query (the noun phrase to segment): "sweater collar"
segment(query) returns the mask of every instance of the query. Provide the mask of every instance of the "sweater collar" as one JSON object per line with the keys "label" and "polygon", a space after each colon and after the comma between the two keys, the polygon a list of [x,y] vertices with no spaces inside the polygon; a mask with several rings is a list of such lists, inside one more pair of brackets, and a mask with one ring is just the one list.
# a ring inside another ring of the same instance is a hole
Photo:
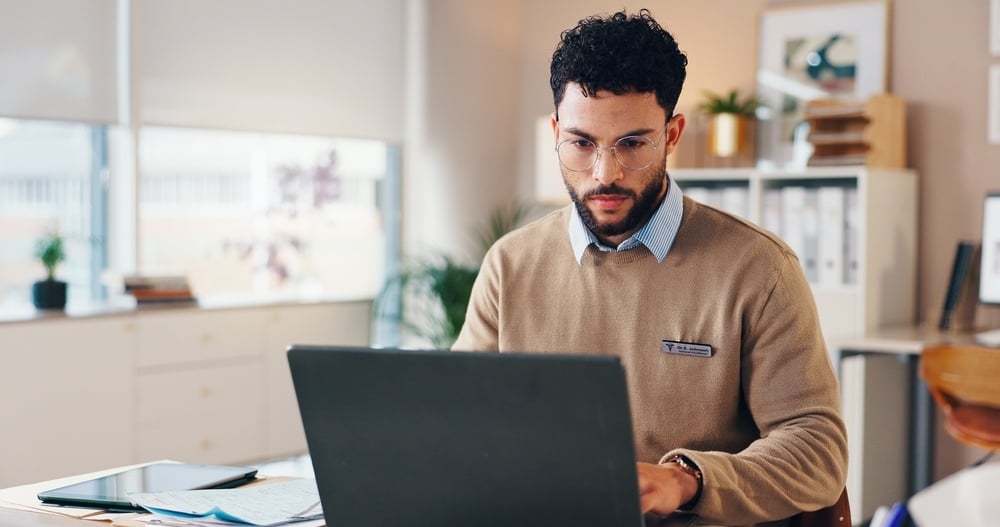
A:
{"label": "sweater collar", "polygon": [[584,253],[589,245],[594,244],[598,249],[608,252],[621,252],[642,245],[646,246],[660,263],[666,257],[679,229],[683,212],[683,192],[672,180],[668,180],[668,193],[649,221],[634,234],[616,247],[609,247],[599,242],[595,235],[584,225],[575,206],[570,207],[571,211],[568,230],[571,244],[576,261],[581,265]]}

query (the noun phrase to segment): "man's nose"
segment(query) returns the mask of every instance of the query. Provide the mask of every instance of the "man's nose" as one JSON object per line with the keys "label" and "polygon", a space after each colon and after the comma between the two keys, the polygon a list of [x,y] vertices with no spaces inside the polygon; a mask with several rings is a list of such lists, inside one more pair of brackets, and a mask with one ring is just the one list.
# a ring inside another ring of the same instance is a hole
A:
{"label": "man's nose", "polygon": [[615,158],[614,151],[610,149],[598,151],[598,158],[593,168],[593,179],[604,185],[608,185],[622,178],[623,178],[622,168]]}

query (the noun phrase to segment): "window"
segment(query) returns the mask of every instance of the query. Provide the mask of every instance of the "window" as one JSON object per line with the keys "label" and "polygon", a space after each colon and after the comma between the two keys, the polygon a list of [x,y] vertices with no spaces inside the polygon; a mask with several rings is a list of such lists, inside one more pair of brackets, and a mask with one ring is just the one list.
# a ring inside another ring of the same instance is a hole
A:
{"label": "window", "polygon": [[203,297],[258,295],[331,296],[343,299],[375,296],[384,279],[390,236],[380,200],[395,187],[394,149],[384,142],[281,134],[267,134],[145,126],[140,134],[139,270],[146,274],[186,274],[196,295]]}
{"label": "window", "polygon": [[34,256],[35,241],[52,230],[64,235],[67,259],[57,269],[57,278],[69,282],[69,298],[90,298],[101,295],[99,278],[105,259],[103,246],[105,199],[102,178],[106,171],[106,127],[81,123],[8,119],[0,119],[0,304],[31,304],[31,283],[44,278],[44,269]]}

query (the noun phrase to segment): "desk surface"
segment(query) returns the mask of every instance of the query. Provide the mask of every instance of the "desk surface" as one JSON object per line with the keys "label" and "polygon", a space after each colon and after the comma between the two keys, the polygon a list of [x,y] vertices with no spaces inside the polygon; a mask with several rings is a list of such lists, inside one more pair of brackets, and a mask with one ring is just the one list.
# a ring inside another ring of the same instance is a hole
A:
{"label": "desk surface", "polygon": [[68,517],[51,514],[45,514],[5,508],[0,507],[0,527],[81,527],[84,523],[97,526],[102,525],[110,525],[109,523],[103,522],[96,523],[88,520],[80,520]]}
{"label": "desk surface", "polygon": [[[99,522],[83,519],[77,519],[63,516],[11,509],[0,507],[0,527],[80,527],[85,525],[91,527],[110,526],[110,522]],[[680,513],[653,523],[648,517],[646,523],[647,527],[686,527],[697,524],[695,515]]]}
{"label": "desk surface", "polygon": [[952,343],[956,344],[971,343],[974,337],[974,333],[968,332],[943,332],[930,325],[908,325],[882,328],[867,332],[862,335],[831,339],[832,345],[842,351],[861,351],[894,354],[911,355],[919,355],[925,346],[940,343]]}

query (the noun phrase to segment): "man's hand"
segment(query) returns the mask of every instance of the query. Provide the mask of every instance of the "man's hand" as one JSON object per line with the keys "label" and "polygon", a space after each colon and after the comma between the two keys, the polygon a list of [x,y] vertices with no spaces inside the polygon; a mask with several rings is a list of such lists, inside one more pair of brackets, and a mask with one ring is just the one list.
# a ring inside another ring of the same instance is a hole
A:
{"label": "man's hand", "polygon": [[663,515],[671,514],[681,506],[695,497],[698,489],[698,482],[696,478],[684,471],[674,463],[667,463],[659,465],[639,462],[637,466],[642,513],[653,512]]}

